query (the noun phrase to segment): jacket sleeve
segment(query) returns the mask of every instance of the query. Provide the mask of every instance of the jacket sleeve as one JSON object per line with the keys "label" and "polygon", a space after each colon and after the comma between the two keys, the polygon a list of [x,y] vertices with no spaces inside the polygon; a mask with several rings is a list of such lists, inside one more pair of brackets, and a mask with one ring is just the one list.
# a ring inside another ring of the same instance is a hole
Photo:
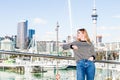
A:
{"label": "jacket sleeve", "polygon": [[64,44],[62,47],[64,50],[71,49],[71,44]]}
{"label": "jacket sleeve", "polygon": [[96,58],[96,54],[95,49],[93,45],[91,45],[91,50],[90,50],[93,58],[95,59]]}

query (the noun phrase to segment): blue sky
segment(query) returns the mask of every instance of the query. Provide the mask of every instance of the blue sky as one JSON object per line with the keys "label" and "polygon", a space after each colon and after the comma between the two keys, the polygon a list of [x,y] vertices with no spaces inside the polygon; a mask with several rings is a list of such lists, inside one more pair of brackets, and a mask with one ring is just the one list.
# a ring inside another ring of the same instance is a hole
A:
{"label": "blue sky", "polygon": [[[55,29],[58,21],[60,27],[59,28],[59,40],[67,39],[66,38],[67,36],[71,34],[71,29],[69,19],[70,16],[69,15],[68,0],[0,0],[0,36],[4,36],[8,35],[9,36],[17,34],[17,23],[22,20],[28,20],[28,28],[32,29],[31,28],[36,30],[36,39],[39,40],[55,40],[56,38],[56,33]],[[97,24],[97,33],[98,35],[102,35],[103,37],[102,41],[105,42],[120,42],[120,36],[119,38],[120,30],[120,0],[96,0],[96,5],[98,17]],[[93,4],[93,0],[70,0],[71,2],[71,15],[73,27],[73,32],[75,36],[76,32],[76,29],[81,28],[86,28],[88,32],[90,37],[93,35],[93,25],[91,16],[92,12]]]}

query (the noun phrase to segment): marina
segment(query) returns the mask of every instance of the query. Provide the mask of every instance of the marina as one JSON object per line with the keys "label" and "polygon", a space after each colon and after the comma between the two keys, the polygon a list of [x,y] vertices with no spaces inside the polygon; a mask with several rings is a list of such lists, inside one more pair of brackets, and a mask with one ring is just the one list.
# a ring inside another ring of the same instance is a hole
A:
{"label": "marina", "polygon": [[[1,25],[0,38],[0,80],[76,80],[77,75],[76,74],[76,63],[73,51],[73,46],[72,42],[77,40],[78,32],[76,37],[76,32],[79,28],[83,31],[87,30],[90,35],[88,36],[88,41],[84,38],[89,35],[82,36],[84,40],[93,44],[95,48],[89,52],[95,51],[96,55],[92,55],[92,61],[94,57],[95,58],[94,62],[96,67],[95,76],[95,80],[120,80],[120,39],[118,35],[120,31],[119,24],[120,15],[119,10],[119,5],[120,1],[112,1],[96,0],[58,0],[59,1],[51,0],[42,0],[34,1],[26,0],[14,1],[14,2],[3,0],[0,4],[1,9],[0,21],[1,19],[0,27]],[[64,44],[70,44],[68,50],[62,48]],[[83,50],[88,48],[80,48]],[[16,24],[16,20],[18,25],[11,25]],[[78,48],[81,46],[75,46]],[[87,56],[90,58],[91,60],[91,56]],[[84,54],[89,53],[88,51]],[[20,19],[20,21],[17,20]]]}
{"label": "marina", "polygon": [[[57,80],[55,79],[56,75],[55,71],[49,70],[49,71],[42,73],[32,73],[26,74],[22,75],[24,74],[19,74],[8,72],[6,72],[0,71],[0,79],[3,80]],[[61,80],[75,80],[75,72],[77,71],[73,70],[59,70],[59,74],[61,75]],[[3,74],[7,76],[6,77],[2,76]],[[72,75],[67,75],[67,74],[71,74]]]}
{"label": "marina", "polygon": [[[44,55],[44,57],[42,53],[42,56],[30,53],[30,54],[28,53],[24,54],[23,52],[19,52],[19,54],[15,54],[15,52],[12,53],[11,51],[1,51],[2,54],[11,55],[17,55],[19,56],[23,54],[23,56],[29,55],[30,59],[29,59],[25,57],[27,59],[23,59],[21,56],[21,59],[17,57],[15,60],[16,61],[10,60],[5,60],[1,61],[0,66],[0,74],[1,74],[5,74],[9,76],[6,77],[4,77],[1,75],[0,78],[2,80],[7,80],[11,79],[16,80],[55,80],[56,74],[59,73],[60,75],[60,79],[63,80],[76,80],[76,70],[75,66],[76,66],[74,59],[74,58],[62,56],[48,55]],[[95,80],[120,80],[119,74],[120,70],[119,68],[120,66],[120,62],[118,61],[119,59],[117,60],[97,60],[95,61],[96,69],[96,73]],[[35,57],[36,59],[35,61],[34,59]],[[70,74],[72,75],[68,75],[68,73]],[[7,74],[11,73],[10,75]],[[70,66],[72,67],[67,67]],[[33,59],[31,59],[32,57]]]}
{"label": "marina", "polygon": [[[63,80],[76,80],[76,69],[68,68],[70,69],[58,69],[58,71],[54,68],[55,69],[50,69],[45,72],[31,73],[32,72],[27,73],[11,72],[11,71],[6,69],[6,70],[2,68],[1,70],[0,68],[0,80],[56,80],[55,78],[57,71],[60,75],[60,79]],[[120,62],[118,62],[110,61],[112,62],[108,61],[101,61],[99,64],[99,62],[97,63],[96,61],[96,68],[97,66],[96,71],[96,73],[95,80],[120,80],[120,71],[119,66],[120,68]],[[7,76],[5,78],[3,75],[3,74]],[[71,75],[68,75],[69,74]]]}

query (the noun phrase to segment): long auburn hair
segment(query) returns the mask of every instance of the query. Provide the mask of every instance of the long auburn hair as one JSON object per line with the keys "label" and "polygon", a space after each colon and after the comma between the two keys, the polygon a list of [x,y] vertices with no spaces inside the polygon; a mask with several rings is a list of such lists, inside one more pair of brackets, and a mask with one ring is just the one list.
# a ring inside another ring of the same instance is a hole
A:
{"label": "long auburn hair", "polygon": [[[82,28],[80,29],[78,29],[77,32],[79,31],[83,31],[85,35],[86,40],[88,43],[92,43],[91,42],[86,29]],[[81,39],[76,39],[79,41],[81,41]]]}

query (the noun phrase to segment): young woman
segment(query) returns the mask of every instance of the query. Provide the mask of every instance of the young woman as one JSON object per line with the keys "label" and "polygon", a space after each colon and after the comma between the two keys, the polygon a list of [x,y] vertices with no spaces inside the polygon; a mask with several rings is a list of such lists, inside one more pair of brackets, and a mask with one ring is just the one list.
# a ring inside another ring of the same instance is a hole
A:
{"label": "young woman", "polygon": [[94,80],[95,72],[95,66],[94,62],[96,54],[95,53],[93,44],[91,42],[86,30],[83,28],[82,29],[78,29],[77,32],[77,40],[69,44],[65,44],[63,45],[63,49],[73,49],[74,53],[74,56],[77,64],[76,66],[77,76],[77,80]]}

